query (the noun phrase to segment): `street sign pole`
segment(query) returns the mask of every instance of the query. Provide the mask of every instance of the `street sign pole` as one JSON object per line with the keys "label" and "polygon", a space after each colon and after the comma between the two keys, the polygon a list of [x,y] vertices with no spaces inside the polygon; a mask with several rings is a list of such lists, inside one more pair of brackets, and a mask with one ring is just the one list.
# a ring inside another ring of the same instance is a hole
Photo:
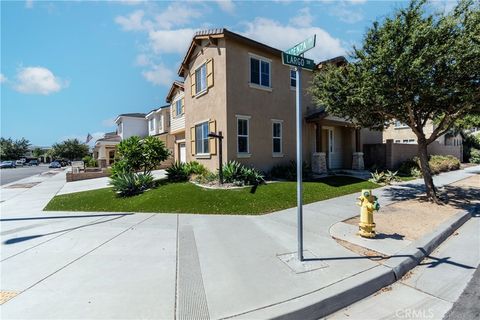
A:
{"label": "street sign pole", "polygon": [[296,150],[297,164],[297,212],[298,253],[298,257],[299,261],[304,261],[303,254],[303,201],[302,170],[303,165],[302,154],[302,117],[301,94],[301,68],[296,66],[296,123],[297,121],[296,130],[296,142],[297,146]]}

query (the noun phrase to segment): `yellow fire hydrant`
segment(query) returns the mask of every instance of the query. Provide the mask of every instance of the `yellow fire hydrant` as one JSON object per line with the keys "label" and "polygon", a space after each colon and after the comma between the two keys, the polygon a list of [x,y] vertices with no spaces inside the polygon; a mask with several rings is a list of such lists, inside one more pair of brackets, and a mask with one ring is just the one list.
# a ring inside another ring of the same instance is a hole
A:
{"label": "yellow fire hydrant", "polygon": [[373,210],[378,211],[380,207],[376,196],[373,196],[371,190],[363,189],[360,197],[358,197],[359,202],[357,204],[361,206],[361,210],[359,226],[359,230],[358,234],[363,237],[369,238],[373,238],[376,236],[375,229],[375,224],[373,218]]}

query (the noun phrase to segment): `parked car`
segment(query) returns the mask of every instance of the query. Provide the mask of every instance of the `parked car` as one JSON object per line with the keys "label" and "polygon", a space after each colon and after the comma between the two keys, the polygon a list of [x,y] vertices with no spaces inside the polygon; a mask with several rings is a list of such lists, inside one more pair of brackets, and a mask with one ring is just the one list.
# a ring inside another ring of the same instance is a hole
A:
{"label": "parked car", "polygon": [[49,168],[61,168],[61,164],[59,162],[55,161],[54,161],[50,163]]}
{"label": "parked car", "polygon": [[32,160],[28,162],[28,165],[31,166],[37,166],[39,165],[38,160]]}
{"label": "parked car", "polygon": [[16,160],[15,163],[16,166],[23,166],[24,165],[24,161],[20,160]]}
{"label": "parked car", "polygon": [[2,161],[0,164],[0,168],[16,168],[16,166],[15,161]]}

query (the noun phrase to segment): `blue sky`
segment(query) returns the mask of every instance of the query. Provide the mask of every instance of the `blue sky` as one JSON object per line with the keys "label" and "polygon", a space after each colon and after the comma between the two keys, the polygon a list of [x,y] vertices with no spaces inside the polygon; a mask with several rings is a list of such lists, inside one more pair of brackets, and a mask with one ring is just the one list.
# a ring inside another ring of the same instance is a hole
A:
{"label": "blue sky", "polygon": [[[113,119],[120,113],[145,112],[165,104],[165,96],[173,80],[177,79],[178,66],[195,31],[201,29],[224,27],[283,50],[313,34],[317,34],[317,47],[307,55],[317,61],[348,53],[353,44],[360,44],[363,34],[374,20],[383,18],[397,8],[408,4],[404,1],[374,1],[356,0],[236,2],[232,1],[152,2],[126,0],[122,1],[68,1],[64,2],[32,1],[1,1],[1,136],[16,138],[26,137],[32,144],[45,146],[69,138],[78,138],[83,141],[89,132],[97,139],[105,132],[114,131]],[[438,1],[431,5],[436,10],[450,9],[454,2]]]}

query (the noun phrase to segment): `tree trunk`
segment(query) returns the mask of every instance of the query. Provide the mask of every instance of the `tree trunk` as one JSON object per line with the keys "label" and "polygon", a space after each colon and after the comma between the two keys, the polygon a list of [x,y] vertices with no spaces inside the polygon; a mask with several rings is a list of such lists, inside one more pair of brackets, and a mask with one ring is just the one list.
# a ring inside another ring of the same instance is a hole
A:
{"label": "tree trunk", "polygon": [[426,191],[426,195],[429,200],[438,204],[441,203],[440,202],[437,196],[436,189],[433,183],[433,180],[428,160],[427,144],[425,139],[419,139],[418,144],[418,154],[420,161],[420,167],[423,175]]}

